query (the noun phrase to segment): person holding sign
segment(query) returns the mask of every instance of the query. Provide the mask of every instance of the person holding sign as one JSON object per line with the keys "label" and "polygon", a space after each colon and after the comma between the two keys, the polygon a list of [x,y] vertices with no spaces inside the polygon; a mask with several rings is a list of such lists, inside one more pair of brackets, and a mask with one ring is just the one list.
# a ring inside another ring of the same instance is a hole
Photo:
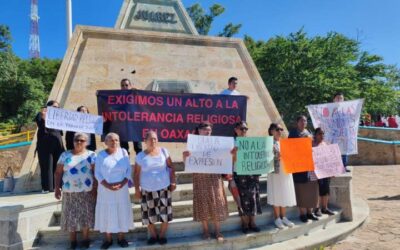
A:
{"label": "person holding sign", "polygon": [[54,129],[50,129],[45,127],[45,123],[47,110],[47,107],[51,107],[58,108],[59,104],[57,101],[51,100],[47,102],[46,107],[43,107],[40,112],[36,115],[35,120],[38,128],[37,137],[37,143],[36,150],[38,154],[38,157],[40,169],[42,192],[45,193],[52,192],[54,189],[54,175],[57,165],[57,161],[62,153],[64,152],[64,147],[62,139],[62,131]]}
{"label": "person holding sign", "polygon": [[[72,150],[74,147],[74,136],[76,133],[77,132],[67,131],[65,136],[66,146],[67,150]],[[96,149],[96,139],[95,134],[90,134],[90,136],[86,144],[88,150],[95,151]],[[79,106],[77,109],[78,112],[80,112],[88,114],[89,112],[88,108],[85,106]]]}
{"label": "person holding sign", "polygon": [[[342,92],[338,92],[336,93],[335,93],[333,98],[333,102],[338,103],[338,102],[342,102],[346,99],[344,99],[344,94]],[[348,155],[344,154],[342,156],[342,161],[346,172],[350,172],[351,171],[347,168],[348,160]]]}
{"label": "person holding sign", "polygon": [[[242,232],[246,234],[250,230],[254,232],[258,232],[261,230],[256,226],[255,219],[255,215],[262,213],[260,201],[259,175],[238,175],[234,166],[234,180],[239,191],[240,197],[240,204],[241,210],[239,210],[239,215],[241,216],[242,226]],[[245,137],[248,130],[247,124],[244,120],[235,124],[234,133],[235,137]],[[233,157],[234,164],[236,160],[236,152]],[[235,153],[238,148],[235,148]]]}
{"label": "person holding sign", "polygon": [[94,227],[94,219],[96,200],[97,182],[94,177],[94,165],[96,154],[92,151],[86,149],[88,138],[87,134],[83,133],[75,133],[73,140],[74,142],[74,149],[63,152],[60,156],[55,174],[55,196],[58,200],[62,197],[61,228],[62,230],[70,232],[70,249],[77,249],[77,231],[82,230],[83,239],[82,246],[85,248],[90,248],[89,229]]}
{"label": "person holding sign", "polygon": [[296,206],[296,199],[294,186],[292,174],[286,174],[281,166],[280,155],[280,139],[282,135],[283,129],[278,123],[272,123],[268,129],[269,136],[273,136],[274,142],[273,150],[274,154],[274,171],[268,175],[267,186],[268,200],[268,204],[272,205],[274,213],[275,224],[279,229],[283,229],[285,225],[289,227],[293,227],[294,223],[287,219],[286,214],[286,207]]}
{"label": "person holding sign", "polygon": [[133,223],[132,208],[128,187],[128,183],[131,179],[131,167],[128,154],[125,149],[120,148],[118,135],[114,133],[108,133],[105,138],[106,149],[99,152],[95,164],[95,176],[99,184],[98,189],[95,219],[95,229],[105,234],[105,240],[100,249],[107,249],[113,244],[112,233],[118,233],[118,240],[117,242],[120,247],[129,247],[128,243],[125,239],[124,234],[134,227]]}
{"label": "person holding sign", "polygon": [[[317,216],[321,216],[323,214],[334,215],[334,212],[329,209],[328,207],[328,203],[330,191],[330,178],[321,178],[323,179],[318,179],[319,189],[319,205],[314,212]],[[321,128],[317,128],[314,133],[313,147],[323,146],[328,144],[324,141],[324,132]]]}
{"label": "person holding sign", "polygon": [[[221,174],[193,173],[193,215],[194,221],[202,222],[203,235],[203,239],[210,240],[208,221],[212,220],[214,225],[215,235],[218,242],[223,242],[224,240],[223,236],[220,231],[221,226],[221,222],[226,220],[228,216],[228,205]],[[195,130],[195,134],[205,136],[210,136],[212,132],[212,124],[207,122],[202,122]],[[183,154],[183,160],[186,161],[186,158],[190,156],[190,151],[185,151]]]}
{"label": "person holding sign", "polygon": [[[300,216],[300,220],[305,223],[310,219],[315,221],[319,219],[313,213],[313,209],[318,206],[318,199],[319,195],[318,188],[318,184],[317,180],[310,180],[311,174],[310,172],[301,172],[297,173],[293,173],[293,179],[295,187],[296,201],[297,205],[299,209]],[[296,124],[296,129],[291,130],[289,134],[289,138],[299,138],[312,137],[311,133],[306,129],[307,125],[307,118],[302,115],[297,117]]]}
{"label": "person holding sign", "polygon": [[[157,133],[153,131],[146,132],[145,138],[146,150],[139,153],[136,158],[134,174],[135,192],[135,196],[137,199],[141,199],[141,207],[142,221],[143,225],[147,225],[150,236],[147,244],[152,245],[158,241],[162,246],[168,242],[165,236],[168,226],[168,222],[172,220],[172,196],[171,192],[176,189],[175,172],[172,161],[166,148],[157,147],[158,140]],[[154,223],[162,222],[160,232],[158,235]]]}

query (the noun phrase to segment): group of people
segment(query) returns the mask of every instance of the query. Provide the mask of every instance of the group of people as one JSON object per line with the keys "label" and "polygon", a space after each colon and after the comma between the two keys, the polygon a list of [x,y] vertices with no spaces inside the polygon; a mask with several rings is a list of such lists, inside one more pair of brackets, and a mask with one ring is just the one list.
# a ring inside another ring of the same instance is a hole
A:
{"label": "group of people", "polygon": [[[150,245],[158,243],[162,245],[167,243],[166,235],[169,223],[173,218],[172,192],[176,189],[175,169],[167,148],[159,147],[157,133],[151,130],[146,133],[144,138],[145,150],[141,146],[141,142],[134,142],[136,154],[134,166],[131,167],[129,151],[123,148],[123,144],[116,133],[107,133],[104,141],[106,148],[96,153],[95,136],[82,133],[66,132],[67,150],[64,150],[61,131],[45,128],[46,111],[45,107],[36,117],[38,128],[38,139],[37,148],[41,172],[43,192],[54,191],[56,199],[62,199],[61,229],[70,232],[70,248],[74,249],[78,247],[76,231],[82,231],[83,239],[81,246],[87,249],[90,245],[89,230],[94,229],[106,234],[101,248],[106,249],[113,245],[112,234],[117,234],[117,244],[121,247],[128,247],[128,242],[125,238],[125,233],[134,228],[132,206],[128,188],[135,188],[135,197],[140,200],[142,225],[146,225],[150,236],[146,242]],[[224,242],[224,237],[221,232],[221,223],[228,218],[228,203],[224,187],[224,181],[228,181],[228,187],[236,203],[241,221],[241,229],[243,233],[261,231],[256,222],[256,215],[263,213],[260,198],[260,175],[238,175],[233,163],[233,175],[193,173],[193,219],[202,225],[202,237],[206,240],[211,238],[209,222],[214,226],[213,237],[219,242]],[[274,139],[274,171],[268,175],[268,203],[273,206],[275,225],[280,229],[295,226],[286,216],[286,207],[298,206],[301,221],[316,220],[322,213],[330,215],[335,214],[328,208],[329,186],[329,179],[318,180],[313,172],[286,174],[281,167],[279,141],[282,136],[283,128],[281,124],[273,123],[269,126],[268,133]],[[313,137],[307,129],[307,120],[305,116],[299,116],[296,123],[296,129],[289,132],[289,138]],[[213,125],[208,122],[202,122],[192,131],[197,135],[212,136]],[[246,136],[249,127],[245,120],[235,124],[232,134],[234,138]],[[324,146],[324,131],[316,129],[313,138],[313,146]],[[236,89],[237,78],[233,77],[228,80],[229,88],[223,94],[240,94]],[[192,154],[189,150],[182,153],[183,161]],[[237,147],[231,151],[234,164],[236,160]],[[47,106],[58,107],[57,101],[48,101]],[[87,107],[80,106],[77,111],[88,113]],[[155,223],[161,223],[160,231],[155,227]],[[125,78],[120,85],[127,83]]]}
{"label": "group of people", "polygon": [[371,123],[371,122],[368,123],[364,121],[361,121],[362,124],[360,125],[367,126],[381,127],[394,128],[400,128],[400,117],[392,115],[390,115],[387,117],[386,117],[379,114],[376,116],[376,120]]}

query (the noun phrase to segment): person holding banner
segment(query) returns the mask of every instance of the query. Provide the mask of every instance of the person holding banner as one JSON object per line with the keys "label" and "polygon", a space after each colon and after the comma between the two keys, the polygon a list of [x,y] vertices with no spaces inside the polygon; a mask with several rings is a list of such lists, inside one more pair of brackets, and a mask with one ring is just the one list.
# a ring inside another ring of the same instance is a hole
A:
{"label": "person holding banner", "polygon": [[[120,84],[121,90],[134,90],[136,89],[133,85],[129,79],[125,78],[121,80]],[[133,144],[136,155],[138,155],[141,151],[142,153],[142,145],[140,141],[134,141]],[[125,149],[128,153],[129,155],[129,142],[127,141],[121,141],[120,143],[121,147]]]}
{"label": "person holding banner", "polygon": [[58,108],[59,104],[57,101],[51,100],[47,102],[46,107],[43,107],[40,112],[36,115],[35,120],[38,128],[37,137],[37,141],[36,152],[38,153],[38,157],[40,169],[42,192],[45,193],[52,192],[54,189],[54,175],[57,165],[57,161],[62,153],[64,152],[64,147],[62,139],[62,131],[54,129],[50,129],[45,127],[45,123],[46,117],[47,107],[51,107]]}
{"label": "person holding banner", "polygon": [[[135,192],[135,196],[137,199],[141,199],[141,207],[142,221],[143,225],[147,225],[150,236],[148,240],[148,245],[154,245],[157,241],[162,245],[166,244],[167,240],[165,236],[168,226],[168,222],[172,221],[173,217],[172,210],[172,196],[171,192],[176,189],[175,172],[172,161],[166,148],[157,147],[158,140],[157,133],[153,131],[146,132],[145,138],[146,150],[139,153],[136,158],[134,174]],[[161,221],[161,227],[160,232],[158,235],[154,224]]]}
{"label": "person holding banner", "polygon": [[[343,102],[345,100],[344,95],[342,92],[339,92],[335,93],[333,98],[333,102]],[[347,168],[348,160],[348,155],[343,154],[342,157],[342,161],[346,172],[350,172],[351,171]],[[368,120],[371,121],[371,119]],[[369,123],[370,125],[370,122]]]}
{"label": "person holding banner", "polygon": [[[234,166],[234,180],[239,191],[240,197],[240,204],[239,215],[241,216],[242,224],[242,232],[247,234],[249,230],[256,232],[260,231],[255,222],[255,215],[262,213],[260,198],[259,175],[238,175]],[[235,124],[234,133],[235,137],[245,137],[248,130],[247,124],[244,120]],[[233,159],[234,165],[235,167],[236,154],[234,154]]]}
{"label": "person holding banner", "polygon": [[[323,179],[318,179],[319,189],[319,206],[314,210],[315,215],[320,216],[323,214],[334,215],[334,212],[329,209],[328,207],[328,203],[330,191],[330,178],[321,178]],[[323,146],[328,144],[324,141],[324,132],[321,128],[317,128],[314,133],[313,147]]]}
{"label": "person holding banner", "polygon": [[282,135],[283,129],[278,123],[272,123],[268,129],[268,135],[273,136],[274,142],[273,150],[274,154],[274,171],[268,175],[267,186],[268,200],[268,204],[273,205],[274,217],[275,221],[274,222],[277,228],[283,229],[285,225],[289,227],[293,227],[294,223],[287,219],[286,214],[286,207],[296,206],[296,198],[292,174],[286,174],[281,166],[280,155],[280,139]]}
{"label": "person holding banner", "polygon": [[128,243],[125,239],[124,234],[134,227],[133,222],[132,209],[127,182],[131,181],[131,174],[132,172],[128,154],[125,149],[120,148],[118,135],[114,133],[108,133],[105,138],[106,149],[99,152],[95,164],[95,176],[99,184],[98,189],[95,219],[95,230],[99,230],[101,233],[105,233],[105,240],[100,249],[107,249],[113,244],[112,233],[118,233],[118,240],[117,242],[120,247],[129,247]]}
{"label": "person holding banner", "polygon": [[94,228],[94,219],[96,200],[97,182],[94,177],[94,165],[96,154],[92,151],[86,149],[88,138],[87,134],[83,133],[75,133],[73,140],[74,142],[74,149],[63,152],[60,156],[55,174],[55,197],[59,200],[62,196],[61,229],[70,232],[70,249],[77,249],[77,231],[82,231],[83,237],[82,247],[86,248],[90,248],[89,229]]}
{"label": "person holding banner", "polygon": [[237,85],[238,83],[238,79],[235,77],[230,77],[228,80],[228,88],[220,92],[221,95],[240,95],[240,92],[236,90]]}
{"label": "person holding banner", "polygon": [[[74,136],[76,133],[77,132],[67,131],[65,136],[66,146],[67,150],[72,150],[74,147]],[[95,151],[96,149],[96,139],[95,134],[90,134],[90,136],[86,144],[88,150]],[[85,106],[79,106],[77,109],[78,112],[80,112],[88,114],[89,112],[88,108]]]}
{"label": "person holding banner", "polygon": [[[202,222],[203,235],[203,239],[210,240],[208,221],[212,220],[214,224],[215,236],[218,242],[224,242],[224,238],[220,231],[221,227],[221,222],[226,220],[228,216],[228,205],[221,174],[213,174],[193,173],[193,213],[194,221]],[[194,134],[205,136],[210,136],[212,133],[212,124],[207,122],[202,122],[195,130]],[[190,156],[190,152],[186,150],[183,154],[183,160],[186,161],[186,158]]]}
{"label": "person holding banner", "polygon": [[[298,173],[293,173],[293,179],[295,187],[296,201],[297,205],[299,209],[300,216],[300,220],[305,223],[310,219],[315,221],[319,219],[313,213],[313,209],[318,206],[318,199],[319,195],[318,188],[318,183],[316,179],[312,180],[311,172],[300,172]],[[311,133],[306,129],[307,125],[307,118],[302,115],[297,117],[296,122],[296,129],[291,130],[289,134],[289,138],[299,138],[312,137]]]}

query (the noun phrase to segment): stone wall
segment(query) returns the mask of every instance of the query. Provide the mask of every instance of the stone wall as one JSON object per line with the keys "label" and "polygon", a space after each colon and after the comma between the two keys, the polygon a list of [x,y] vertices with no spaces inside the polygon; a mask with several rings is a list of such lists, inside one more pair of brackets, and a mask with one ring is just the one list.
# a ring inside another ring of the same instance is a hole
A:
{"label": "stone wall", "polygon": [[349,159],[349,165],[392,165],[400,164],[400,143],[395,144],[394,142],[385,142],[377,140],[359,139],[358,142],[358,155],[351,155]]}
{"label": "stone wall", "polygon": [[367,138],[380,140],[395,141],[400,141],[400,129],[386,128],[366,127],[360,127],[359,130],[359,137],[363,137]]}

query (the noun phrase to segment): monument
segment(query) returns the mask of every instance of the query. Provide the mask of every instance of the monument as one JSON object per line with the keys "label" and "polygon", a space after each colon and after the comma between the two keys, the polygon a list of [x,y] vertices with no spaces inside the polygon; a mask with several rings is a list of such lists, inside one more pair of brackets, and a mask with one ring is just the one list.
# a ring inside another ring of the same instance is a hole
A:
{"label": "monument", "polygon": [[[247,107],[247,120],[250,127],[249,135],[267,135],[267,128],[271,122],[282,122],[280,115],[244,44],[241,39],[220,37],[199,36],[182,3],[178,0],[124,0],[122,7],[114,28],[109,28],[82,26],[77,26],[66,52],[49,98],[60,102],[61,107],[72,110],[81,105],[87,106],[92,113],[97,111],[96,96],[96,90],[118,89],[120,79],[129,78],[134,84],[136,88],[155,91],[217,94],[227,87],[227,81],[229,77],[236,76],[239,80],[238,88],[241,93],[249,97]],[[31,190],[40,190],[40,185],[38,180],[38,164],[34,154],[36,143],[35,138],[25,160],[16,187],[15,192],[21,192]],[[172,159],[181,162],[182,152],[185,148],[185,143],[169,143],[166,147],[170,148]],[[137,73],[132,75],[132,70]]]}

